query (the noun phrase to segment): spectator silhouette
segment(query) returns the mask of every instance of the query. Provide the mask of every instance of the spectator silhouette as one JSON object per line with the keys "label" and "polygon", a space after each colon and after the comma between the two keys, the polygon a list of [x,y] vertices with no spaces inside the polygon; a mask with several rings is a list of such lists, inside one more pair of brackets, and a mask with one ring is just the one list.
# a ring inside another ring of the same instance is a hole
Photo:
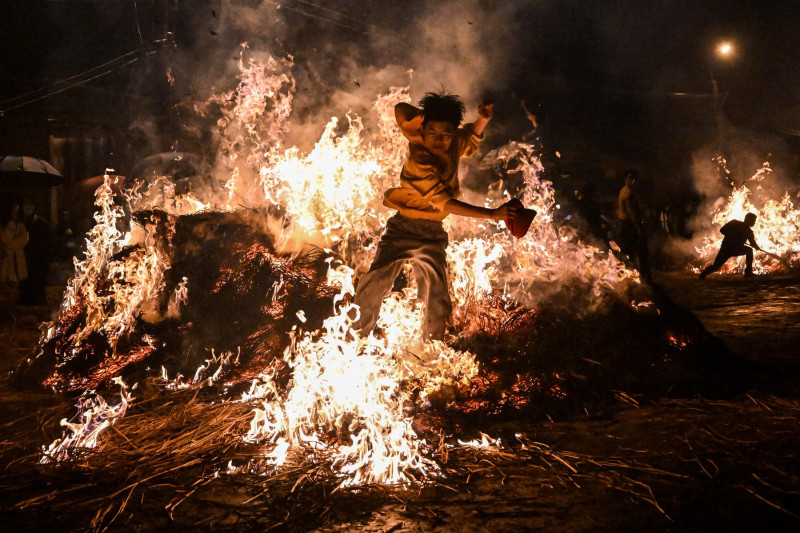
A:
{"label": "spectator silhouette", "polygon": [[625,175],[625,184],[620,191],[617,204],[616,217],[619,223],[619,247],[622,253],[632,261],[638,263],[638,268],[643,280],[650,282],[651,276],[646,231],[644,221],[644,213],[634,187],[638,174],[633,170],[626,170]]}
{"label": "spectator silhouette", "polygon": [[27,278],[28,274],[24,251],[25,246],[28,242],[29,236],[27,231],[23,223],[20,219],[19,206],[13,204],[10,214],[10,219],[4,226],[0,235],[0,240],[2,243],[2,263],[0,266],[0,282],[18,282]]}
{"label": "spectator silhouette", "polygon": [[24,197],[22,205],[23,220],[29,234],[29,240],[24,250],[28,271],[28,277],[20,283],[19,304],[24,305],[45,305],[47,301],[45,288],[49,271],[51,252],[51,229],[50,224],[36,213],[36,207],[32,198]]}
{"label": "spectator silhouette", "polygon": [[[738,256],[745,255],[746,261],[745,276],[752,276],[753,272],[752,268],[753,262],[753,249],[762,250],[756,243],[752,228],[754,225],[757,217],[754,213],[749,213],[745,216],[744,221],[732,220],[726,223],[720,230],[724,237],[717,255],[713,263],[705,268],[700,275],[700,279],[704,279],[711,273],[720,269],[729,258]],[[749,240],[750,246],[745,245]]]}
{"label": "spectator silhouette", "polygon": [[603,243],[607,243],[609,236],[609,226],[603,218],[602,210],[596,199],[598,195],[597,186],[592,182],[588,182],[574,192],[576,210],[586,223],[588,231],[592,236]]}

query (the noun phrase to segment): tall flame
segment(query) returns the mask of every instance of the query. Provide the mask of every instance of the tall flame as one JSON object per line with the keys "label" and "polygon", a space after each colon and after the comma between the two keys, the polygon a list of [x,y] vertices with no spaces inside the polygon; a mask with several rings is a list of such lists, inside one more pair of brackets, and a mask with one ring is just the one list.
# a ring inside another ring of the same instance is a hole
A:
{"label": "tall flame", "polygon": [[[343,302],[344,295],[353,293],[352,268],[342,265],[329,271],[329,282],[342,286],[337,313],[325,321],[321,331],[305,333],[297,337],[284,356],[294,372],[291,387],[285,395],[280,394],[269,374],[262,374],[245,399],[260,397],[260,406],[256,408],[246,440],[275,443],[275,448],[268,460],[279,467],[286,459],[289,446],[323,446],[326,434],[342,438],[349,436],[349,442],[335,442],[331,452],[334,466],[343,477],[342,485],[379,482],[390,483],[406,482],[438,471],[435,463],[423,454],[425,442],[418,438],[412,427],[411,410],[413,403],[401,383],[410,376],[409,368],[401,363],[405,346],[412,345],[417,332],[401,319],[416,312],[396,300],[392,323],[406,324],[406,332],[396,330],[380,339],[372,335],[362,338],[352,332],[352,324],[357,308],[352,304]],[[458,366],[452,362],[465,357],[440,343],[418,346],[420,351],[437,352],[437,365],[429,368],[439,379],[450,383],[471,377],[477,369],[476,364]],[[416,376],[426,381],[430,374]],[[386,321],[388,312],[381,316]]]}
{"label": "tall flame", "polygon": [[[75,275],[67,285],[60,312],[68,315],[75,306],[86,306],[86,322],[74,335],[73,344],[78,345],[93,332],[99,332],[107,338],[110,346],[115,347],[118,339],[132,328],[139,314],[147,311],[148,306],[155,305],[163,285],[163,271],[169,267],[169,259],[160,246],[156,227],[149,223],[143,229],[142,246],[133,246],[131,232],[124,233],[119,229],[125,217],[123,207],[115,202],[115,195],[112,189],[112,177],[106,173],[103,183],[96,192],[96,204],[95,225],[88,234],[86,241],[87,248],[83,260],[74,259]],[[48,341],[55,332],[51,326],[43,340]]]}

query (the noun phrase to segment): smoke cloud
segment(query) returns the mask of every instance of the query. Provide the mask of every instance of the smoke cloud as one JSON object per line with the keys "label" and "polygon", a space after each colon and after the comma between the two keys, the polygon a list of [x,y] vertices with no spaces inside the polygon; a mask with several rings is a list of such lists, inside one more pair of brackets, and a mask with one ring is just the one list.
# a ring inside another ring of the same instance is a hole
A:
{"label": "smoke cloud", "polygon": [[279,3],[268,0],[223,2],[208,1],[188,13],[180,12],[182,33],[191,37],[177,37],[177,46],[170,59],[175,66],[176,92],[187,102],[202,101],[213,93],[231,89],[237,83],[239,44],[247,42],[252,53],[266,53],[292,62],[292,73],[297,82],[288,142],[308,150],[331,117],[354,113],[362,117],[369,129],[374,99],[394,86],[411,86],[411,99],[416,102],[425,92],[441,88],[460,95],[468,106],[467,121],[483,94],[501,90],[515,71],[508,60],[515,57],[515,40],[508,37],[519,33],[513,22],[518,19],[512,7],[495,8],[476,0],[461,2],[451,1],[433,4],[417,0],[396,5],[385,5],[372,3],[291,1]]}

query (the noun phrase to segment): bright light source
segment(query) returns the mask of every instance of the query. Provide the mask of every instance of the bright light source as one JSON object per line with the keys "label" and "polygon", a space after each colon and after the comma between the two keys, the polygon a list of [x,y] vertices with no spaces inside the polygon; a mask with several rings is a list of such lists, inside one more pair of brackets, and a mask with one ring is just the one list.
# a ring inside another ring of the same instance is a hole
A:
{"label": "bright light source", "polygon": [[729,57],[733,55],[734,49],[733,45],[729,42],[723,42],[718,45],[717,50],[718,55],[725,57]]}

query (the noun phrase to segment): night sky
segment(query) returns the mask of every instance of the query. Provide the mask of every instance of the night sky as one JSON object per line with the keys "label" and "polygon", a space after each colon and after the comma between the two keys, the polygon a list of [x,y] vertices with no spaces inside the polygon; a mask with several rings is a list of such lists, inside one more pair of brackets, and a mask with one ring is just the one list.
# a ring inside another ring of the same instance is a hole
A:
{"label": "night sky", "polygon": [[[165,111],[158,103],[168,98],[169,104],[206,99],[211,91],[235,83],[235,62],[241,41],[249,41],[251,49],[293,59],[298,86],[297,115],[304,123],[324,122],[332,113],[341,115],[361,102],[366,110],[376,94],[390,86],[409,84],[406,71],[413,68],[412,97],[441,85],[463,96],[469,105],[489,91],[498,105],[494,135],[517,139],[527,126],[519,104],[522,99],[547,124],[555,142],[579,151],[587,146],[639,165],[675,166],[677,172],[707,140],[714,127],[711,76],[717,79],[726,119],[741,136],[759,138],[768,151],[792,150],[800,128],[800,32],[800,7],[796,1],[693,0],[538,0],[496,6],[494,2],[403,2],[207,0],[177,2],[171,12],[167,2],[149,0],[42,0],[21,3],[3,16],[0,103],[3,122],[83,117],[88,120],[128,120]],[[714,48],[721,40],[731,40],[736,52],[728,61],[715,57]],[[176,78],[175,86],[165,89],[166,67]]]}

